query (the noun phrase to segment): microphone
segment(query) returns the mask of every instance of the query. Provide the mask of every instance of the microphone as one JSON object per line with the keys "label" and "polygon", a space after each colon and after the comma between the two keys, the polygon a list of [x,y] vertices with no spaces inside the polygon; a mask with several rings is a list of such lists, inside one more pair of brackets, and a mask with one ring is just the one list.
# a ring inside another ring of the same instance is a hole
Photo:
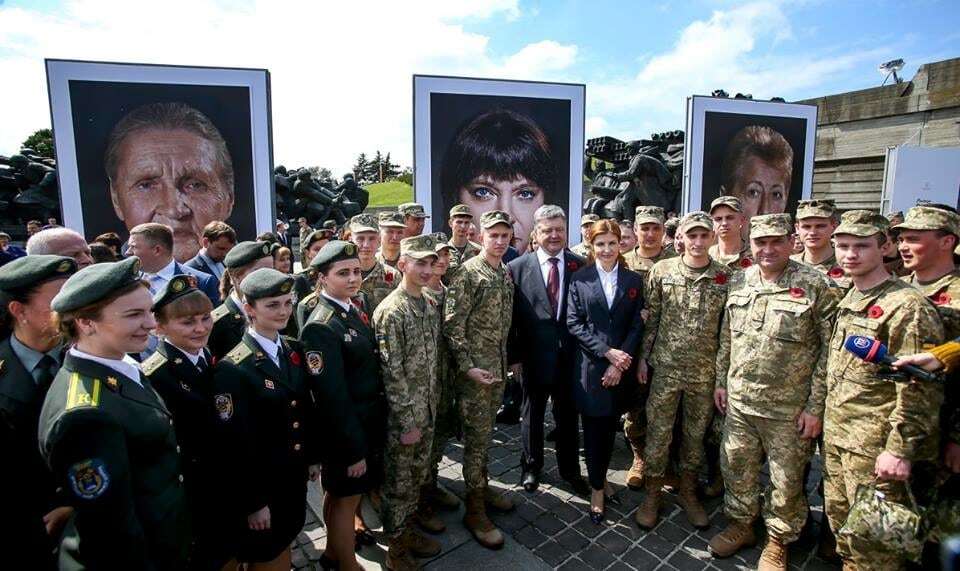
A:
{"label": "microphone", "polygon": [[[844,344],[844,348],[865,362],[891,365],[898,359],[888,356],[888,348],[878,340],[864,336],[848,336]],[[904,365],[896,368],[920,380],[930,382],[938,381],[940,376],[913,365]]]}

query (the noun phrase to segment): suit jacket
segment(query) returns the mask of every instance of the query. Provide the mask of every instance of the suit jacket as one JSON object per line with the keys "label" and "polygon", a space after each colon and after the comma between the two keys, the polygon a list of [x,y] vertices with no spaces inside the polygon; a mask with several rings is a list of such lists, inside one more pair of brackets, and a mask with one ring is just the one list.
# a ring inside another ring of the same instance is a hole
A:
{"label": "suit jacket", "polygon": [[[575,369],[579,379],[574,385],[574,396],[578,411],[587,416],[606,416],[620,414],[629,406],[636,389],[636,358],[642,335],[643,280],[640,274],[627,269],[622,262],[618,267],[617,286],[612,306],[608,309],[597,268],[593,264],[577,271],[571,278],[568,291],[567,324],[579,347],[575,357]],[[604,354],[611,348],[618,348],[634,357],[633,365],[622,374],[620,383],[611,389],[602,387],[602,377],[609,364]]]}
{"label": "suit jacket", "polygon": [[212,276],[215,280],[219,281],[214,271],[203,257],[198,253],[197,255],[186,262],[183,265],[194,269]]}
{"label": "suit jacket", "polygon": [[215,307],[220,303],[219,286],[219,281],[213,275],[201,271],[186,265],[175,262],[174,271],[175,275],[183,274],[195,276],[197,280],[197,287],[209,298]]}
{"label": "suit jacket", "polygon": [[523,381],[546,387],[555,383],[569,384],[572,377],[575,341],[567,326],[567,293],[572,275],[585,264],[585,260],[565,249],[560,260],[564,267],[562,292],[559,319],[553,314],[536,252],[527,253],[510,262],[508,266],[515,288],[511,331],[508,343],[508,362],[512,364],[521,363],[523,367]]}

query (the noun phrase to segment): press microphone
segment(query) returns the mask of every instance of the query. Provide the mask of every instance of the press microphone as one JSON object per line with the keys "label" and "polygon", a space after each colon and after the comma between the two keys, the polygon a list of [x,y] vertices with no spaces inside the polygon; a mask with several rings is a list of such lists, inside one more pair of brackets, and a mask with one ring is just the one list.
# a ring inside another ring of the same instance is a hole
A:
{"label": "press microphone", "polygon": [[[871,363],[892,365],[898,358],[888,356],[888,348],[878,340],[864,336],[848,336],[844,344],[844,348],[862,360]],[[900,365],[896,369],[922,381],[932,382],[940,380],[939,376],[914,365]]]}

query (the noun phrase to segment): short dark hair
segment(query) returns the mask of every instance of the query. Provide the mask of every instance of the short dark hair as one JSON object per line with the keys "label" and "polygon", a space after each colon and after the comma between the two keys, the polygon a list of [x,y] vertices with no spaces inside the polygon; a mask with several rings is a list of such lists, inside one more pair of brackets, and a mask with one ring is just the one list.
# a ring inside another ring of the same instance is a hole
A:
{"label": "short dark hair", "polygon": [[112,262],[117,261],[117,257],[109,245],[98,241],[96,241],[89,244],[91,256],[95,263]]}
{"label": "short dark hair", "polygon": [[158,223],[148,222],[133,227],[130,231],[130,235],[141,235],[153,245],[160,245],[168,251],[172,253],[174,244],[172,229],[166,225]]}
{"label": "short dark hair", "polygon": [[722,166],[721,175],[721,180],[727,193],[733,193],[744,164],[748,156],[755,156],[772,167],[781,171],[785,176],[787,188],[791,185],[793,169],[793,151],[788,141],[777,131],[767,126],[751,125],[738,131],[728,145]]}
{"label": "short dark hair", "polygon": [[95,238],[94,241],[110,247],[114,247],[118,253],[122,247],[123,242],[119,235],[115,232],[108,232],[100,235]]}
{"label": "short dark hair", "polygon": [[223,221],[216,220],[210,222],[203,228],[202,237],[207,239],[212,242],[224,237],[228,237],[232,243],[237,243],[237,236],[234,229]]}
{"label": "short dark hair", "polygon": [[443,199],[451,204],[445,204],[445,210],[460,200],[454,194],[476,177],[486,174],[497,180],[510,180],[523,176],[539,186],[548,196],[555,191],[557,184],[557,172],[549,141],[543,130],[527,116],[507,109],[497,109],[480,114],[469,122],[456,136],[444,155],[440,179]]}

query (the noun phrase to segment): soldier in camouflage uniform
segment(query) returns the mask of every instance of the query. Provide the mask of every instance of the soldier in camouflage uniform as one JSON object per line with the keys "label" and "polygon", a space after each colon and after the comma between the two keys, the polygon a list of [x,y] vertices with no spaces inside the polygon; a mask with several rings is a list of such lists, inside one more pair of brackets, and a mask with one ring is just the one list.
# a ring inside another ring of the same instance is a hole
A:
{"label": "soldier in camouflage uniform", "polygon": [[[923,471],[923,462],[935,460],[938,452],[938,423],[944,388],[939,383],[895,382],[883,377],[881,367],[861,360],[844,348],[845,339],[853,335],[867,336],[884,343],[892,356],[919,353],[927,343],[939,344],[944,334],[935,307],[919,291],[887,273],[883,265],[881,249],[888,221],[878,214],[863,210],[853,210],[843,214],[840,224],[833,233],[838,260],[852,280],[853,286],[839,303],[828,359],[827,397],[824,429],[825,509],[832,528],[839,529],[846,520],[859,486],[873,484],[889,501],[906,503],[909,480]],[[846,565],[859,569],[898,569],[905,565],[905,556],[895,546],[882,550],[867,547],[858,539],[839,536],[838,552]]]}
{"label": "soldier in camouflage uniform", "polygon": [[729,267],[734,271],[749,268],[753,263],[753,258],[749,241],[742,238],[742,226],[747,222],[742,213],[743,207],[739,198],[732,196],[721,196],[712,201],[709,213],[714,221],[714,228],[717,235],[717,243],[710,247],[709,252],[711,258]]}
{"label": "soldier in camouflage uniform", "polygon": [[591,225],[601,218],[595,214],[587,214],[582,217],[580,227],[582,239],[580,243],[571,247],[570,250],[574,253],[584,258],[590,257],[590,246],[587,240],[587,232]]}
{"label": "soldier in camouflage uniform", "polygon": [[466,488],[466,512],[464,523],[481,545],[495,550],[503,545],[503,536],[487,517],[485,502],[499,510],[513,509],[512,503],[487,485],[487,455],[497,409],[500,404],[507,373],[506,345],[511,324],[514,288],[507,269],[501,260],[512,238],[512,226],[509,214],[495,210],[484,213],[480,218],[482,251],[462,265],[450,282],[444,308],[444,334],[458,367],[457,384],[463,430],[464,453],[463,472]]}
{"label": "soldier in camouflage uniform", "polygon": [[396,288],[402,275],[396,268],[383,262],[377,251],[381,234],[376,218],[370,214],[361,214],[353,217],[349,222],[350,236],[350,241],[357,245],[363,278],[360,291],[365,295],[367,306],[367,311],[371,313],[375,311],[380,302]]}
{"label": "soldier in camouflage uniform", "polygon": [[821,431],[826,387],[826,365],[836,301],[825,278],[817,271],[789,258],[792,248],[792,226],[789,214],[768,214],[751,218],[750,239],[755,265],[732,276],[721,331],[716,380],[715,405],[726,416],[722,447],[722,470],[726,489],[724,506],[729,525],[712,539],[709,547],[716,557],[728,557],[743,547],[754,544],[753,522],[760,512],[759,479],[764,454],[770,466],[770,486],[763,509],[769,539],[759,561],[759,570],[787,569],[787,545],[798,538],[808,513],[804,487],[804,470],[810,458],[812,441]]}
{"label": "soldier in camouflage uniform", "polygon": [[830,278],[839,289],[835,293],[841,298],[850,286],[850,281],[838,263],[831,239],[837,224],[837,210],[833,200],[821,199],[799,201],[796,216],[796,231],[804,247],[804,252],[790,256],[792,260],[807,264]]}
{"label": "soldier in camouflage uniform", "polygon": [[[432,450],[434,425],[440,393],[438,378],[438,355],[440,331],[440,314],[434,300],[424,295],[422,290],[431,277],[433,264],[436,259],[434,235],[407,237],[401,243],[400,265],[403,275],[400,286],[388,295],[379,305],[373,316],[388,406],[382,516],[389,549],[387,567],[392,570],[417,568],[409,550],[416,541],[421,544],[419,552],[429,557],[440,552],[440,544],[418,534],[412,529],[412,519],[419,503],[421,487],[428,482],[430,469],[424,458],[429,457]],[[440,521],[440,528],[428,529],[435,532],[444,530]]]}
{"label": "soldier in camouflage uniform", "polygon": [[403,238],[406,227],[404,220],[404,215],[399,212],[381,212],[378,216],[378,223],[380,235],[380,248],[376,255],[376,260],[397,270],[397,266],[400,254],[400,243]]}
{"label": "soldier in camouflage uniform", "polygon": [[465,262],[479,253],[481,248],[479,244],[471,241],[468,236],[470,227],[473,222],[473,215],[469,206],[462,204],[457,204],[451,208],[448,222],[452,230],[452,235],[449,242],[451,247],[449,267],[446,274],[446,282],[448,283],[457,269]]}
{"label": "soldier in camouflage uniform", "polygon": [[411,237],[420,235],[423,231],[426,219],[430,217],[425,211],[423,205],[415,202],[403,203],[398,206],[398,212],[403,215],[405,226],[404,237]]}
{"label": "soldier in camouflage uniform", "polygon": [[651,382],[646,412],[648,424],[645,451],[645,486],[647,494],[635,517],[640,527],[653,528],[657,521],[662,481],[666,471],[675,418],[682,398],[683,408],[679,501],[692,525],[702,528],[708,525],[707,515],[696,495],[697,473],[703,461],[703,439],[712,416],[720,322],[727,296],[729,269],[709,257],[708,250],[714,239],[713,222],[707,213],[700,211],[687,214],[681,220],[678,232],[682,237],[685,252],[682,256],[657,262],[647,276],[647,319],[638,371],[642,382]]}

